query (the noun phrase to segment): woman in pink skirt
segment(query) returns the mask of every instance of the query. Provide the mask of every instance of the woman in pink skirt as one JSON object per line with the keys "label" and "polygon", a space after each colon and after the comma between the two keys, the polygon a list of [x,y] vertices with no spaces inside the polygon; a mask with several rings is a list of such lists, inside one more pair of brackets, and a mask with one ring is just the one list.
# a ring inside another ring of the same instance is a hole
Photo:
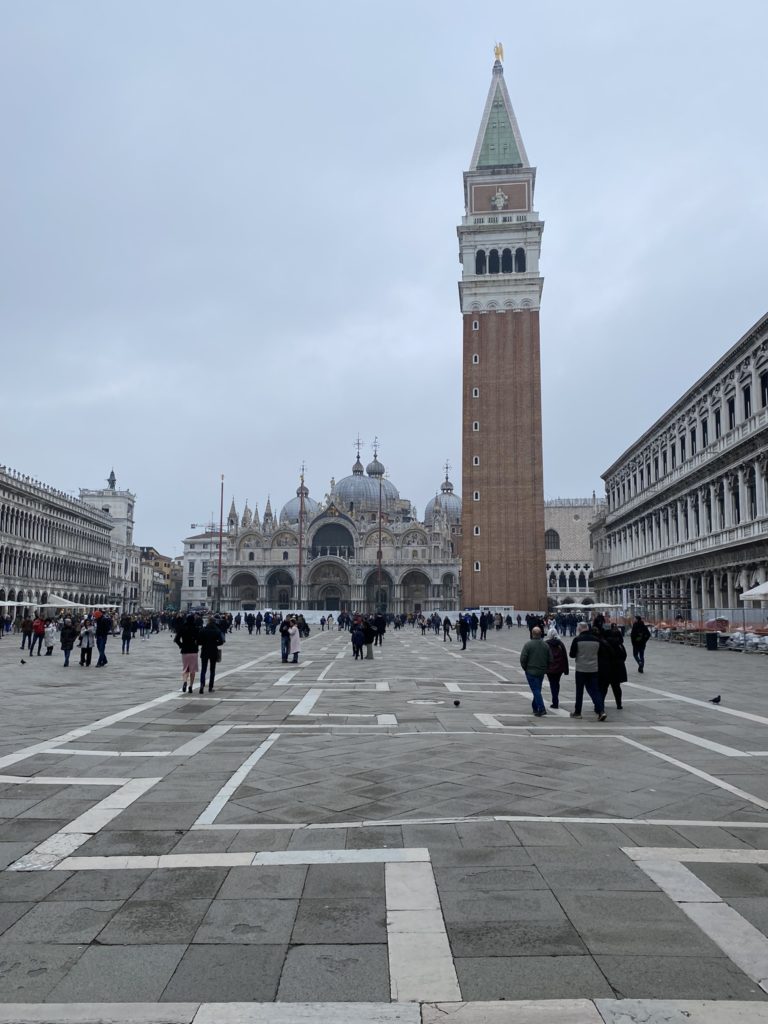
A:
{"label": "woman in pink skirt", "polygon": [[195,677],[199,669],[198,655],[200,644],[200,631],[194,615],[188,615],[175,637],[174,642],[179,646],[182,657],[182,691],[192,693],[194,685]]}

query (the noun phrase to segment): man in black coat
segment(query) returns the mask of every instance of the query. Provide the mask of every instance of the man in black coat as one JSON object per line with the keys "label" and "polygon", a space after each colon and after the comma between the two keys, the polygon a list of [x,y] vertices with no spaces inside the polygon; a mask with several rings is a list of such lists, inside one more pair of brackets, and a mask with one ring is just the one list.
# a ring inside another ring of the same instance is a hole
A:
{"label": "man in black coat", "polygon": [[641,616],[637,615],[631,628],[630,635],[633,656],[638,666],[638,672],[643,675],[645,660],[645,650],[646,644],[650,636],[650,631]]}

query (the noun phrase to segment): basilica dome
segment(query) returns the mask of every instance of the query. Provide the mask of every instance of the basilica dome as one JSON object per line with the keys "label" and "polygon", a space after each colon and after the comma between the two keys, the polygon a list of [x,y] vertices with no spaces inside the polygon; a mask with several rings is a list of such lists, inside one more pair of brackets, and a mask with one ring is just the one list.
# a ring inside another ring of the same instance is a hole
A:
{"label": "basilica dome", "polygon": [[309,497],[309,492],[307,486],[302,486],[297,489],[295,498],[289,500],[283,507],[280,514],[280,520],[286,519],[292,523],[298,523],[300,512],[301,497],[303,491],[304,503],[304,517],[306,521],[320,511],[320,507],[319,503]]}
{"label": "basilica dome", "polygon": [[367,467],[365,472],[359,456],[352,468],[352,474],[337,481],[332,498],[342,511],[378,508],[380,485],[382,502],[385,507],[399,500],[400,496],[396,487],[384,477],[385,467],[375,458]]}
{"label": "basilica dome", "polygon": [[431,526],[434,519],[435,505],[438,505],[449,524],[458,525],[461,521],[462,502],[460,497],[454,493],[453,485],[447,476],[441,485],[440,494],[428,503],[425,513],[424,521],[426,525]]}

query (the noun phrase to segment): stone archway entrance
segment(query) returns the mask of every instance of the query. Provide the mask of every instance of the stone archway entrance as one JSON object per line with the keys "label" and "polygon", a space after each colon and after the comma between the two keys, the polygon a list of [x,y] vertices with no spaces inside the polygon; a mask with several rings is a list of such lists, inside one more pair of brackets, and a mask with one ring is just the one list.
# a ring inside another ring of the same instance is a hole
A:
{"label": "stone archway entrance", "polygon": [[241,607],[245,610],[252,610],[256,607],[259,596],[259,586],[256,578],[251,572],[238,572],[230,582],[230,600],[237,608]]}
{"label": "stone archway entrance", "polygon": [[366,581],[366,611],[371,612],[381,612],[385,613],[392,611],[394,603],[394,583],[389,573],[382,569],[380,583],[378,569],[370,573]]}
{"label": "stone archway entrance", "polygon": [[421,612],[427,610],[430,594],[430,582],[426,574],[420,571],[414,570],[407,573],[401,583],[401,592],[404,611]]}
{"label": "stone archway entrance", "polygon": [[308,607],[317,610],[337,611],[349,607],[351,596],[351,591],[348,572],[344,567],[334,562],[329,562],[313,566],[309,579],[308,590]]}
{"label": "stone archway entrance", "polygon": [[294,593],[293,580],[288,571],[280,570],[271,574],[267,579],[266,586],[267,605],[271,608],[285,610],[291,607]]}

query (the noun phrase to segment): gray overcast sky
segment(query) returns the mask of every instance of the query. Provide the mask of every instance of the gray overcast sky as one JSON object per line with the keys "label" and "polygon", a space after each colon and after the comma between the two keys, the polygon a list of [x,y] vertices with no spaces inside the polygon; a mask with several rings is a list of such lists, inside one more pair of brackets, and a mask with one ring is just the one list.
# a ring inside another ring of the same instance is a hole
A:
{"label": "gray overcast sky", "polygon": [[439,485],[446,457],[460,488],[460,345],[456,225],[463,212],[462,174],[469,162],[490,79],[495,39],[506,46],[505,75],[530,159],[538,168],[536,205],[544,219],[542,347],[546,496],[584,496],[601,487],[600,472],[765,312],[768,305],[768,156],[765,69],[768,6],[762,0],[647,2],[544,0],[527,5],[390,0],[386,3],[109,0],[0,0],[0,82],[4,151],[0,169],[0,313],[3,427],[0,461],[63,489],[102,485],[113,465],[120,485],[138,493],[136,541],[176,554],[190,523],[218,513],[218,474],[226,474],[226,497],[280,507],[294,492],[303,458],[311,494],[321,499],[331,478],[351,471],[354,436],[382,438],[381,457],[399,491],[422,510]]}

